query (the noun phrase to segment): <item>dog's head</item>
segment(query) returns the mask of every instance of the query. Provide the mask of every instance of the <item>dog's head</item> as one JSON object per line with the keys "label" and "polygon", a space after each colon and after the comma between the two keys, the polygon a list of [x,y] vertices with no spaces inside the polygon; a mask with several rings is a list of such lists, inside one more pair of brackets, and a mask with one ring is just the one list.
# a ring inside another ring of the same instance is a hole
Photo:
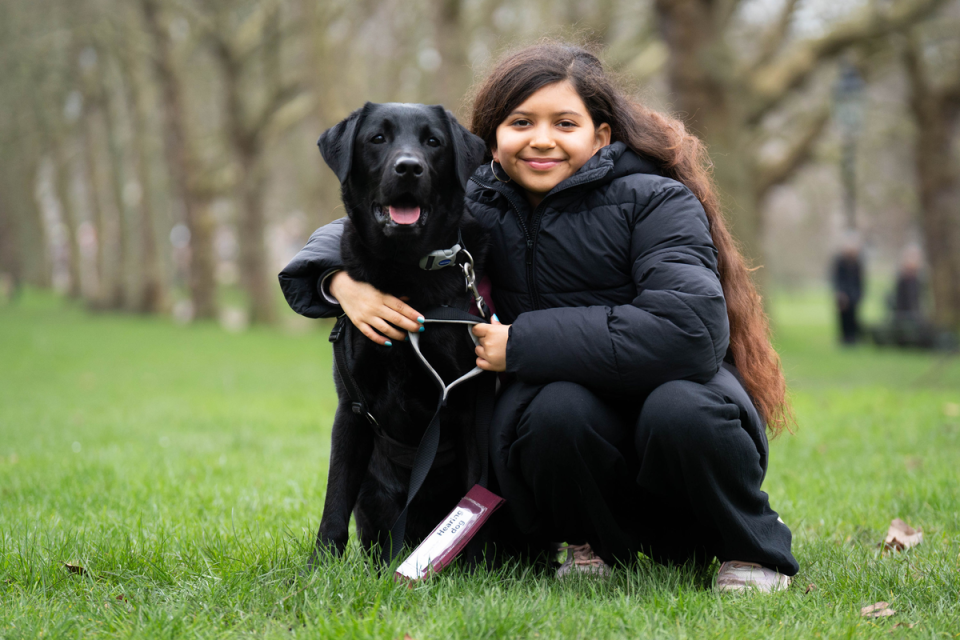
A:
{"label": "dog's head", "polygon": [[368,103],[323,134],[317,142],[324,159],[340,180],[347,212],[365,244],[373,248],[416,255],[432,250],[457,227],[462,213],[464,192],[469,178],[482,161],[485,150],[484,142],[458,123],[453,115],[440,106],[395,103],[383,104]]}

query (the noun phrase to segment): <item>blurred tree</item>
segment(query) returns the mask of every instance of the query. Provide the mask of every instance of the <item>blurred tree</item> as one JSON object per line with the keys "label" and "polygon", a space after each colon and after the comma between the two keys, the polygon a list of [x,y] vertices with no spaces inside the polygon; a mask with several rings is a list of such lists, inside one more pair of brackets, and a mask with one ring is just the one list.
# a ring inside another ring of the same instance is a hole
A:
{"label": "blurred tree", "polygon": [[[264,195],[266,183],[265,151],[278,114],[304,92],[300,79],[284,79],[280,63],[282,42],[280,4],[276,2],[258,2],[238,20],[236,3],[210,0],[206,3],[213,6],[214,17],[203,35],[211,47],[223,80],[225,97],[224,111],[227,142],[237,166],[235,181],[237,192],[240,281],[248,296],[251,322],[270,323],[275,319],[275,278],[268,277],[265,241]],[[310,103],[301,103],[294,117],[288,112],[284,127],[292,126],[297,120],[306,116]],[[247,84],[253,68],[259,66],[261,72],[253,90]]]}
{"label": "blurred tree", "polygon": [[79,219],[71,189],[72,167],[72,151],[75,135],[74,126],[75,118],[72,113],[66,114],[71,85],[65,76],[70,68],[65,59],[59,55],[54,55],[47,59],[47,71],[38,82],[32,96],[32,108],[38,123],[38,132],[41,148],[53,164],[53,185],[65,231],[68,254],[67,261],[67,295],[72,298],[81,297],[80,252],[76,230]]}
{"label": "blurred tree", "polygon": [[41,164],[43,151],[39,131],[40,124],[31,95],[36,77],[42,73],[43,59],[35,55],[31,42],[43,33],[36,19],[43,9],[33,6],[18,6],[0,2],[0,67],[3,71],[4,88],[0,92],[0,190],[0,229],[11,236],[0,243],[5,255],[0,260],[17,285],[21,282],[44,287],[51,285],[51,266],[43,218],[35,189],[37,172]]}
{"label": "blurred tree", "polygon": [[[830,116],[826,99],[799,97],[795,91],[813,77],[825,64],[847,49],[903,29],[931,13],[944,0],[896,0],[891,4],[877,0],[852,11],[845,19],[823,26],[814,36],[796,37],[790,29],[800,1],[784,0],[778,18],[761,25],[761,34],[756,34],[757,25],[746,25],[735,20],[742,3],[737,0],[655,0],[661,33],[669,53],[667,71],[674,107],[696,133],[706,141],[715,167],[715,176],[735,233],[749,258],[761,260],[762,204],[770,189],[791,177],[808,156]],[[781,149],[773,158],[763,152],[772,145]],[[774,127],[768,124],[778,116]],[[793,117],[781,117],[785,111]]]}
{"label": "blurred tree", "polygon": [[954,15],[938,19],[937,23],[914,29],[905,39],[903,58],[910,89],[909,101],[916,125],[914,157],[926,251],[931,270],[931,285],[935,307],[935,322],[944,327],[960,330],[960,163],[957,158],[960,135],[960,20]]}
{"label": "blurred tree", "polygon": [[189,147],[187,125],[188,117],[183,96],[183,82],[176,64],[168,25],[163,23],[160,13],[160,0],[139,0],[145,24],[151,41],[155,75],[160,88],[160,108],[167,170],[175,197],[183,206],[185,221],[190,233],[190,250],[189,287],[194,317],[201,319],[215,318],[217,310],[215,271],[215,257],[213,249],[214,222],[210,210],[210,203],[215,191],[205,179],[206,175],[195,152]]}
{"label": "blurred tree", "polygon": [[110,201],[112,213],[109,233],[104,235],[104,244],[109,244],[108,259],[110,276],[105,282],[105,302],[107,307],[113,309],[123,309],[129,306],[128,284],[134,271],[130,257],[130,231],[128,198],[123,196],[127,182],[125,150],[128,146],[122,122],[123,116],[121,112],[123,96],[122,78],[116,73],[112,73],[111,64],[116,60],[118,43],[112,29],[106,30],[105,34],[99,39],[95,50],[102,59],[98,80],[109,169]]}
{"label": "blurred tree", "polygon": [[123,300],[120,291],[121,274],[120,253],[122,244],[119,240],[120,203],[112,199],[116,192],[112,189],[115,178],[109,160],[109,151],[104,149],[111,134],[108,118],[105,113],[107,98],[102,81],[102,57],[94,46],[88,42],[79,44],[72,57],[76,61],[82,94],[81,144],[83,151],[83,161],[93,225],[96,231],[96,285],[94,297],[88,302],[96,309],[116,309]]}
{"label": "blurred tree", "polygon": [[150,171],[151,161],[148,145],[148,122],[153,109],[146,96],[147,75],[142,67],[140,53],[134,38],[140,29],[138,17],[130,7],[125,7],[125,12],[118,18],[122,21],[118,35],[117,56],[123,80],[124,97],[130,117],[131,141],[133,148],[133,171],[135,179],[129,199],[134,201],[139,213],[139,235],[137,267],[139,271],[137,295],[132,308],[143,313],[158,313],[164,308],[167,285],[165,281],[158,248],[154,182]]}

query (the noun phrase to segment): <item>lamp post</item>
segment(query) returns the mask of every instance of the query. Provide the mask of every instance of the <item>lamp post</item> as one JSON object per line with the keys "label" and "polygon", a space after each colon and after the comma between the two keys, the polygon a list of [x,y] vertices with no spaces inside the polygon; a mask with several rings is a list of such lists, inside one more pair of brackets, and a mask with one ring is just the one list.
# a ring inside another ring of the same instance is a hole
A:
{"label": "lamp post", "polygon": [[842,138],[841,147],[841,178],[844,190],[844,209],[848,231],[854,231],[856,227],[856,150],[863,119],[863,91],[864,81],[855,67],[848,62],[841,65],[840,75],[834,88],[834,114],[839,126]]}

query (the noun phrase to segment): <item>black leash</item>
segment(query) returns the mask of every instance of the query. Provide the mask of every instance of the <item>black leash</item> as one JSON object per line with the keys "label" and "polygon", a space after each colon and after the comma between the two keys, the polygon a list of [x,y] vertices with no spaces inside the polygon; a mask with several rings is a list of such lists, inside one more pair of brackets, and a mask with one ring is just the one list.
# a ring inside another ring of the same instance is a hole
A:
{"label": "black leash", "polygon": [[[489,477],[488,450],[488,433],[495,400],[496,376],[490,372],[482,372],[477,368],[446,387],[424,358],[420,355],[421,360],[430,371],[433,379],[441,386],[441,396],[434,414],[416,449],[410,468],[411,473],[405,505],[390,531],[390,539],[381,552],[381,557],[387,565],[397,557],[402,549],[409,506],[416,496],[430,470],[443,458],[453,459],[453,442],[445,443],[443,454],[450,452],[438,459],[440,448],[440,411],[446,403],[447,394],[457,383],[479,374],[483,380],[478,393],[475,412],[475,420],[478,450],[481,462],[480,486],[487,487]],[[377,445],[385,443],[408,459],[410,446],[392,440],[386,435],[373,415],[349,369],[348,351],[350,342],[349,319],[341,315],[328,338],[333,344],[335,366],[350,399],[352,412],[364,416],[378,437]],[[460,309],[452,307],[438,307],[423,314],[426,323],[449,323],[471,325],[482,323],[487,321]],[[419,354],[417,344],[419,336],[411,333],[411,342]]]}

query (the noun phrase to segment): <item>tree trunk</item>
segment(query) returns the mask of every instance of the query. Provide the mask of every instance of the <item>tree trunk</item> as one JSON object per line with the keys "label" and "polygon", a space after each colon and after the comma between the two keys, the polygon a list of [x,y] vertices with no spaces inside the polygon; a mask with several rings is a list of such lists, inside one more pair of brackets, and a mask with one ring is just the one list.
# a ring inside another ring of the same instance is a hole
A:
{"label": "tree trunk", "polygon": [[250,319],[252,323],[261,324],[273,323],[275,319],[274,290],[273,282],[267,278],[265,239],[265,227],[263,211],[263,196],[265,184],[262,165],[254,155],[241,158],[242,169],[240,173],[243,179],[239,207],[239,266],[241,281],[249,297]]}
{"label": "tree trunk", "polygon": [[35,252],[46,262],[41,229],[36,226],[37,220],[32,220],[23,195],[32,192],[32,181],[23,182],[29,172],[23,172],[22,158],[6,156],[3,161],[7,171],[0,172],[0,273],[5,275],[6,282],[0,281],[0,291],[5,289],[11,299],[15,299],[25,281],[36,282],[43,273],[37,268]]}
{"label": "tree trunk", "polygon": [[160,313],[163,309],[166,292],[156,234],[156,217],[154,207],[154,185],[151,179],[149,151],[147,141],[147,114],[149,110],[143,90],[144,78],[137,71],[132,52],[129,48],[120,53],[120,67],[124,77],[124,96],[131,116],[134,159],[134,172],[140,189],[138,206],[139,218],[139,287],[133,307],[141,313]]}
{"label": "tree trunk", "polygon": [[69,256],[68,262],[69,284],[67,293],[69,297],[77,299],[81,297],[80,264],[80,250],[77,235],[77,214],[72,196],[71,181],[71,163],[67,151],[68,140],[53,141],[52,157],[54,162],[56,194],[61,206],[62,217],[68,238]]}
{"label": "tree trunk", "polygon": [[931,286],[935,305],[934,320],[940,326],[956,330],[960,328],[960,179],[957,174],[960,170],[953,151],[960,123],[960,81],[955,81],[953,86],[938,89],[931,85],[919,47],[911,40],[905,50],[905,64],[911,88],[910,103],[916,126],[915,161],[923,231],[927,255],[931,269]]}
{"label": "tree trunk", "polygon": [[[225,112],[227,135],[238,166],[237,182],[240,188],[240,197],[237,202],[238,212],[237,218],[240,282],[248,297],[248,306],[251,323],[271,323],[274,319],[273,291],[266,278],[265,239],[265,224],[263,212],[263,170],[260,159],[263,152],[259,132],[249,129],[245,119],[241,82],[242,68],[226,40],[218,40],[213,48],[222,73],[226,97]],[[276,82],[275,76],[271,81]]]}
{"label": "tree trunk", "polygon": [[760,205],[752,178],[754,174],[753,151],[745,140],[742,109],[737,108],[736,81],[729,76],[733,61],[722,31],[722,20],[716,15],[719,3],[702,0],[657,0],[657,13],[662,35],[669,51],[668,77],[675,110],[693,133],[704,141],[714,165],[714,177],[728,224],[748,260],[758,262],[762,256],[761,240]]}
{"label": "tree trunk", "polygon": [[116,103],[110,95],[106,79],[106,64],[101,74],[102,81],[101,92],[103,99],[103,111],[110,170],[109,175],[115,215],[110,234],[112,253],[111,259],[112,269],[112,276],[109,282],[109,288],[106,292],[108,306],[113,309],[122,309],[128,306],[127,287],[131,270],[128,251],[129,243],[129,226],[127,222],[127,207],[124,196],[125,176],[125,164],[120,136],[119,119],[115,113]]}
{"label": "tree trunk", "polygon": [[94,228],[97,247],[96,258],[96,286],[93,290],[93,298],[87,301],[95,308],[103,308],[106,304],[109,279],[106,252],[106,228],[108,224],[103,199],[102,186],[106,180],[101,160],[96,151],[95,143],[99,138],[94,125],[92,110],[88,109],[83,117],[82,130],[82,142],[88,198],[92,223]]}
{"label": "tree trunk", "polygon": [[214,226],[206,196],[201,194],[192,179],[198,175],[197,163],[187,147],[186,112],[179,79],[175,70],[172,47],[167,33],[160,21],[157,0],[141,0],[141,6],[148,31],[151,35],[154,52],[155,69],[161,92],[160,114],[163,125],[164,147],[172,189],[183,205],[186,225],[190,231],[190,261],[189,286],[195,317],[201,319],[215,318],[217,309],[213,236]]}
{"label": "tree trunk", "polygon": [[[462,8],[463,0],[438,0],[434,9],[436,42],[441,62],[434,79],[434,94],[440,103],[452,111],[457,112],[472,78],[466,49],[471,41],[466,28],[462,23]],[[469,117],[469,106],[463,115]]]}

